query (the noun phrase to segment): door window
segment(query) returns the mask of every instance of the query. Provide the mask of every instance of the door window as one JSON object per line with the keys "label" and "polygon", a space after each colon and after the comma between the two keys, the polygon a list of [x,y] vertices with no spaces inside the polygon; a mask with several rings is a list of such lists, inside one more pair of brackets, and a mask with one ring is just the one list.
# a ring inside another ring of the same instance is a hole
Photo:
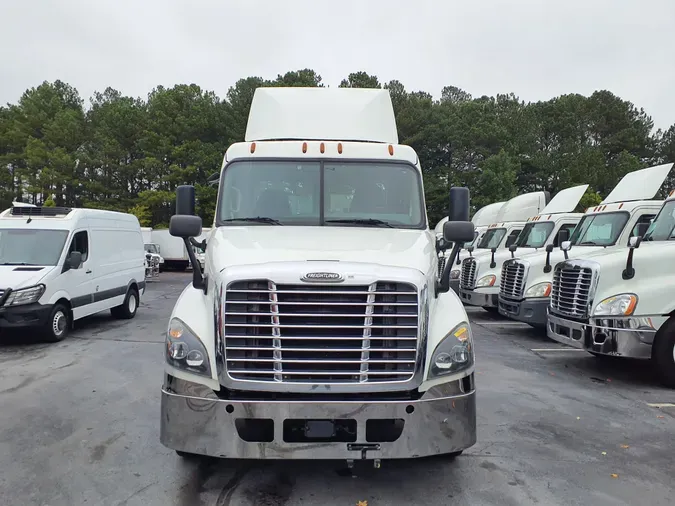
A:
{"label": "door window", "polygon": [[74,251],[79,251],[82,255],[82,263],[86,262],[88,255],[88,233],[85,231],[80,231],[75,234],[70,245],[68,255]]}

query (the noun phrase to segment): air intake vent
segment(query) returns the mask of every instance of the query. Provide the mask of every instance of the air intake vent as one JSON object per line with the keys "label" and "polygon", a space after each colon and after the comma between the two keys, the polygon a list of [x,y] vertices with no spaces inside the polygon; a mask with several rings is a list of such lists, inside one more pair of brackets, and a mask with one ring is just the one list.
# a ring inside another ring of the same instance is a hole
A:
{"label": "air intake vent", "polygon": [[71,212],[72,208],[60,207],[12,207],[11,214],[15,216],[63,216],[67,215]]}

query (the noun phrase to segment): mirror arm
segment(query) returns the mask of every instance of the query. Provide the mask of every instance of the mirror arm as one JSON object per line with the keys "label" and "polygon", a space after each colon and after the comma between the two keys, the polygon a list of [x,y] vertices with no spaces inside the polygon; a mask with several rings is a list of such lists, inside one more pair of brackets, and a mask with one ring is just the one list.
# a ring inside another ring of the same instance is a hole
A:
{"label": "mirror arm", "polygon": [[437,298],[440,293],[447,293],[450,289],[450,274],[452,266],[461,248],[459,242],[455,242],[455,243],[450,254],[450,258],[446,262],[444,269],[440,277],[440,280],[437,280],[435,286],[435,297]]}
{"label": "mirror arm", "polygon": [[551,252],[549,251],[547,251],[546,258],[546,262],[543,271],[544,273],[548,273],[551,272],[552,268],[551,264],[550,263],[550,256]]}
{"label": "mirror arm", "polygon": [[195,240],[192,238],[183,238],[184,243],[186,247],[188,256],[193,270],[193,284],[194,288],[198,289],[203,290],[204,294],[207,294],[207,286],[208,284],[206,278],[202,273],[200,264],[196,257],[195,253],[191,246],[191,240]]}
{"label": "mirror arm", "polygon": [[626,267],[622,273],[622,279],[627,280],[632,279],[635,275],[635,270],[633,266],[633,257],[635,249],[637,249],[641,243],[642,237],[638,237],[634,246],[630,246],[627,259]]}
{"label": "mirror arm", "polygon": [[496,267],[495,256],[496,248],[492,248],[491,251],[491,259],[490,268],[492,269]]}
{"label": "mirror arm", "polygon": [[204,239],[200,242],[196,241],[193,237],[189,238],[190,244],[192,244],[192,246],[196,247],[202,250],[202,252],[205,252],[207,244],[206,239]]}

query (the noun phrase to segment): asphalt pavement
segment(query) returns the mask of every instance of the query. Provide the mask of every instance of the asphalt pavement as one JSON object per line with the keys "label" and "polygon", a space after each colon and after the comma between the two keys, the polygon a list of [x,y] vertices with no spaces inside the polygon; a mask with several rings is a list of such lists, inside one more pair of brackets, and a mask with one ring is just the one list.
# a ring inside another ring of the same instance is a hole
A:
{"label": "asphalt pavement", "polygon": [[453,462],[443,457],[383,462],[379,470],[358,461],[351,474],[340,461],[231,461],[205,458],[187,462],[159,443],[159,407],[163,368],[162,345],[167,322],[176,297],[190,281],[190,274],[162,273],[159,281],[151,282],[135,319],[121,322],[104,313],[84,320],[67,340],[57,344],[41,344],[19,335],[0,337],[0,505],[72,506],[77,505],[207,506],[246,505],[266,506],[327,505],[469,505],[673,505],[674,487],[672,476],[675,448],[675,391],[661,387],[648,364],[622,360],[604,360],[558,345],[527,325],[511,322],[477,308],[470,311],[476,345],[478,404],[478,443]]}

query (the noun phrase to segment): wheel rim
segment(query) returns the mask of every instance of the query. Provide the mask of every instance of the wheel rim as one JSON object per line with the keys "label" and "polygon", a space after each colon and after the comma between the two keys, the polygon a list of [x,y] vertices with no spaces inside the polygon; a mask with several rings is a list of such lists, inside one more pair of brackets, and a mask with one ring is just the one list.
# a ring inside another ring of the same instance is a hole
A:
{"label": "wheel rim", "polygon": [[137,306],[136,295],[132,293],[129,298],[128,305],[128,310],[132,315],[135,311]]}
{"label": "wheel rim", "polygon": [[67,321],[67,317],[63,311],[59,310],[54,315],[52,322],[52,329],[55,336],[59,336],[63,335],[66,329]]}

